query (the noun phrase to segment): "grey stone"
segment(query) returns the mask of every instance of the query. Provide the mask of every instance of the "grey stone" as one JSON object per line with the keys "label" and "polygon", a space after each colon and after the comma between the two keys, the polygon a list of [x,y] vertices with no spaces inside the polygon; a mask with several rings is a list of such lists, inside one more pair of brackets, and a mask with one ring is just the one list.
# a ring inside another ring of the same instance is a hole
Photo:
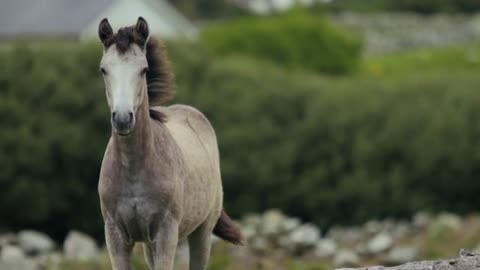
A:
{"label": "grey stone", "polygon": [[392,237],[388,234],[384,232],[378,234],[367,243],[366,248],[367,252],[371,254],[378,254],[388,250],[388,249],[392,247],[393,243],[393,241]]}
{"label": "grey stone", "polygon": [[336,241],[339,245],[346,246],[353,246],[362,240],[363,236],[362,230],[360,228],[356,227],[352,227],[346,228],[337,226],[330,229],[327,235],[327,237],[332,239]]}
{"label": "grey stone", "polygon": [[406,263],[412,261],[416,259],[418,255],[418,253],[417,249],[413,247],[403,246],[398,246],[400,247],[395,247],[390,250],[386,257],[384,261],[384,263],[392,265],[394,265]]}
{"label": "grey stone", "polygon": [[337,253],[334,258],[333,263],[335,267],[355,267],[359,265],[360,263],[360,259],[358,255],[354,252],[352,250],[346,249],[342,249],[337,252]]}
{"label": "grey stone", "polygon": [[285,219],[282,225],[282,230],[285,232],[289,232],[294,230],[298,227],[299,227],[301,223],[299,219],[297,218],[290,218],[290,217]]}
{"label": "grey stone", "polygon": [[21,248],[15,246],[6,245],[2,247],[0,254],[0,259],[4,261],[18,260],[26,258],[25,257],[25,255]]}
{"label": "grey stone", "polygon": [[400,239],[405,237],[411,234],[412,232],[412,226],[407,222],[399,222],[392,228],[391,233],[393,238],[396,239]]}
{"label": "grey stone", "polygon": [[314,255],[317,257],[321,258],[325,258],[332,257],[336,253],[338,246],[336,242],[334,240],[326,238],[327,239],[321,239],[317,244],[314,251]]}
{"label": "grey stone", "polygon": [[286,237],[286,241],[282,241],[282,246],[287,249],[291,252],[295,254],[300,254],[306,251],[313,249],[316,245],[320,238],[320,232],[318,228],[312,224],[303,224],[294,230]]}
{"label": "grey stone", "polygon": [[429,236],[430,235],[434,236],[436,235],[440,235],[451,230],[456,231],[460,230],[463,224],[463,223],[460,217],[456,215],[448,213],[445,213],[438,215],[435,219],[430,225],[428,229]]}
{"label": "grey stone", "polygon": [[428,227],[432,221],[432,215],[426,212],[419,212],[415,214],[412,221],[413,225],[416,229],[424,229]]}
{"label": "grey stone", "polygon": [[87,235],[77,231],[70,231],[65,240],[63,248],[64,250],[65,258],[69,260],[87,261],[95,258],[98,256],[99,250],[97,245],[94,239]]}
{"label": "grey stone", "polygon": [[262,226],[262,234],[269,236],[273,236],[278,235],[283,231],[283,223],[286,218],[279,210],[270,210],[265,213],[263,217]]}
{"label": "grey stone", "polygon": [[379,233],[383,230],[384,227],[382,223],[376,220],[372,220],[367,222],[366,222],[363,228],[364,232],[368,235],[375,235]]}
{"label": "grey stone", "polygon": [[19,245],[25,253],[30,255],[46,253],[52,250],[55,245],[52,239],[47,236],[46,234],[39,232],[29,230],[25,230],[18,233],[18,241]]}

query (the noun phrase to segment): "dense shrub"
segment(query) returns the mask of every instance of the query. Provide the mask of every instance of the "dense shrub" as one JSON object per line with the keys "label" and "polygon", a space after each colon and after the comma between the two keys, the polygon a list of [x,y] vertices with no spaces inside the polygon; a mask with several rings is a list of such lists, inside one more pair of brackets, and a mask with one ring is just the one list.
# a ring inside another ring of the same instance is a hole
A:
{"label": "dense shrub", "polygon": [[[406,216],[419,209],[466,212],[478,209],[480,184],[476,179],[480,172],[480,123],[477,119],[480,114],[480,101],[478,69],[440,70],[430,73],[419,69],[397,78],[379,79],[368,76],[337,79],[328,79],[278,68],[270,63],[231,57],[220,60],[208,56],[194,45],[170,44],[170,55],[177,71],[178,91],[176,102],[194,105],[205,113],[216,129],[221,153],[226,206],[233,216],[274,207],[322,225],[337,223],[357,223],[373,217]],[[0,52],[0,61],[6,68],[0,74],[0,112],[3,117],[0,138],[0,216],[4,217],[0,225],[4,229],[32,227],[60,236],[71,227],[101,236],[102,228],[96,189],[99,167],[110,129],[102,82],[97,72],[100,52],[97,45],[71,45],[59,44],[48,48],[20,46]]]}
{"label": "dense shrub", "polygon": [[301,11],[296,11],[285,15],[263,18],[253,18],[241,19],[222,24],[209,27],[202,34],[202,41],[215,53],[219,55],[243,54],[258,58],[270,60],[275,63],[288,67],[309,69],[318,72],[337,74],[349,73],[357,67],[361,51],[361,43],[359,37],[331,24],[322,16],[309,15]]}

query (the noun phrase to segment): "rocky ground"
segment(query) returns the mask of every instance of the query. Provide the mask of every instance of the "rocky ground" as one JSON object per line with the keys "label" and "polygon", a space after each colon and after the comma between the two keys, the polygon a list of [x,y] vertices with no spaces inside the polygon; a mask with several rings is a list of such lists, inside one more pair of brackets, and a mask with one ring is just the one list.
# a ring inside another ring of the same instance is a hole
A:
{"label": "rocky ground", "polygon": [[[449,258],[455,256],[462,247],[480,251],[480,215],[475,214],[463,217],[447,213],[436,215],[425,213],[418,213],[410,220],[398,220],[388,219],[380,221],[373,220],[356,227],[334,227],[325,233],[312,224],[300,222],[297,218],[286,216],[279,211],[272,210],[263,214],[247,215],[240,223],[248,243],[246,247],[238,248],[227,245],[215,238],[211,269],[273,269],[277,270],[288,269],[330,269],[334,267],[355,267],[380,264],[387,265],[395,265],[419,259]],[[62,244],[56,243],[44,233],[27,230],[16,233],[0,234],[0,270],[108,269],[108,259],[104,248],[100,248],[94,239],[85,234],[72,230]],[[182,246],[179,256],[180,269],[185,268],[187,255],[186,247]],[[137,261],[141,261],[141,249],[136,249]],[[137,262],[137,269],[145,269],[143,264]]]}

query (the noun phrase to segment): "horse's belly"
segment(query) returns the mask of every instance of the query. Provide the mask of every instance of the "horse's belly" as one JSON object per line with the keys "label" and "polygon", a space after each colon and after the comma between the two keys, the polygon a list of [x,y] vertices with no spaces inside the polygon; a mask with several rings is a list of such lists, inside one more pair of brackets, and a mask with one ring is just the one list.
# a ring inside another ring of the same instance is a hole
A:
{"label": "horse's belly", "polygon": [[188,179],[189,183],[186,183],[185,190],[187,191],[184,198],[184,206],[183,221],[180,227],[180,231],[182,235],[187,235],[191,233],[209,217],[211,213],[221,208],[221,191],[219,186],[212,180],[208,179],[208,181],[202,181],[198,179]]}

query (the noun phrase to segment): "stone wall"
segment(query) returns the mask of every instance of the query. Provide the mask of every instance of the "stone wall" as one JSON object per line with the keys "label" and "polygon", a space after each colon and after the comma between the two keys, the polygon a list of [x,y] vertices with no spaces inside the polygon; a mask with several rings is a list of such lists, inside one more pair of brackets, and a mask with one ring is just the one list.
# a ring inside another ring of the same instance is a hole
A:
{"label": "stone wall", "polygon": [[[324,232],[312,223],[304,223],[294,217],[290,217],[277,210],[271,210],[261,214],[248,215],[238,222],[247,241],[246,247],[238,247],[224,243],[215,237],[213,256],[218,256],[217,250],[224,250],[233,261],[246,265],[251,269],[260,261],[279,261],[279,258],[290,258],[311,261],[337,267],[357,267],[374,263],[388,265],[396,265],[432,256],[425,253],[425,242],[438,237],[442,246],[457,253],[459,246],[479,251],[480,245],[475,239],[480,239],[480,215],[476,214],[464,217],[448,213],[433,215],[426,213],[418,213],[408,220],[371,220],[360,226],[335,226]],[[81,262],[98,261],[106,258],[106,247],[99,248],[94,239],[85,234],[72,230],[62,243],[56,243],[45,234],[29,230],[24,230],[17,233],[0,233],[0,270],[27,270],[58,269],[50,267],[67,262]],[[188,252],[184,242],[178,254],[179,269],[185,269],[188,261]],[[455,253],[442,253],[444,257],[453,256]],[[265,269],[284,269],[279,266]]]}
{"label": "stone wall", "polygon": [[365,54],[381,54],[418,48],[433,47],[442,47],[465,43],[476,42],[480,41],[480,14],[470,15],[454,15],[444,14],[429,16],[425,16],[407,13],[359,14],[353,13],[345,13],[333,16],[330,18],[338,24],[362,33],[365,41]]}
{"label": "stone wall", "polygon": [[[260,215],[249,215],[242,220],[241,227],[248,243],[247,250],[256,256],[269,256],[281,254],[292,257],[312,259],[316,261],[322,261],[337,267],[352,267],[364,265],[374,262],[389,265],[396,265],[424,258],[427,254],[423,253],[425,243],[427,239],[442,237],[450,239],[447,237],[465,234],[469,234],[473,240],[480,236],[476,231],[480,225],[480,216],[476,215],[463,218],[454,214],[448,213],[433,215],[426,213],[418,213],[409,220],[396,220],[392,219],[378,220],[372,220],[360,226],[336,226],[323,233],[314,224],[301,223],[299,219],[286,216],[279,211],[273,210]],[[474,246],[465,246],[476,251],[480,249],[479,242]],[[442,245],[453,247],[457,253],[458,249],[449,242]],[[460,240],[455,245],[464,245]]]}

